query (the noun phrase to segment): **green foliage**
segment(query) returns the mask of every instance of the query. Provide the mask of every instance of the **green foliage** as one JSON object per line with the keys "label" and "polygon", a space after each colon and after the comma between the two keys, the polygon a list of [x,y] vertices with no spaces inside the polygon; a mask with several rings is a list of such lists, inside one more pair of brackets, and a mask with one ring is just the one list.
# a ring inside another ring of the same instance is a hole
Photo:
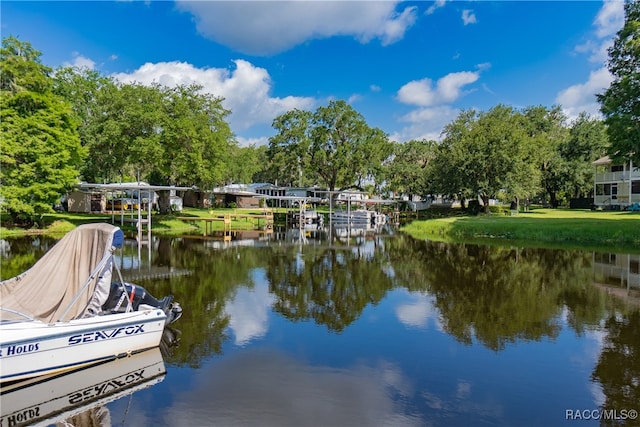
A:
{"label": "green foliage", "polygon": [[330,101],[328,106],[319,107],[314,113],[301,110],[292,110],[276,118],[272,124],[278,133],[270,139],[268,153],[270,166],[274,171],[273,176],[277,176],[278,182],[284,185],[303,185],[321,183],[331,190],[353,186],[363,186],[365,179],[383,179],[384,171],[382,164],[392,152],[392,145],[380,129],[369,127],[362,116],[344,101]]}
{"label": "green foliage", "polygon": [[609,57],[608,68],[614,79],[607,90],[602,94],[598,95],[611,143],[609,154],[614,160],[622,161],[632,160],[636,165],[640,164],[640,0],[627,0],[624,5],[625,13],[625,22],[623,27],[617,34],[612,45],[608,51]]}
{"label": "green foliage", "polygon": [[567,172],[564,178],[564,190],[567,195],[574,198],[585,197],[591,194],[593,190],[593,179],[594,169],[592,162],[605,155],[609,145],[609,140],[604,122],[598,119],[590,117],[587,113],[583,113],[572,123],[566,142],[560,145],[559,149],[561,157],[567,162]]}
{"label": "green foliage", "polygon": [[[558,106],[550,109],[543,106],[527,107],[523,113],[525,117],[524,123],[529,140],[529,148],[531,153],[532,161],[538,165],[540,177],[540,188],[549,195],[551,207],[558,207],[559,203],[558,199],[565,185],[570,167],[568,163],[560,154],[560,146],[566,143],[567,137],[566,117]],[[533,196],[530,192],[527,196]]]}
{"label": "green foliage", "polygon": [[273,122],[273,126],[277,133],[269,139],[269,147],[266,153],[269,163],[269,181],[289,186],[300,186],[310,183],[310,170],[310,140],[309,133],[311,125],[311,112],[295,109],[287,112],[275,118]]}
{"label": "green foliage", "polygon": [[536,192],[539,181],[539,173],[525,129],[522,115],[510,107],[498,105],[486,113],[477,113],[473,110],[462,112],[455,122],[445,127],[444,133],[445,137],[434,162],[438,166],[432,171],[435,188],[444,194],[466,197],[480,197],[486,210],[490,198],[495,197],[502,191],[517,197],[526,197]]}
{"label": "green foliage", "polygon": [[387,174],[387,185],[390,190],[396,193],[405,194],[413,194],[425,196],[433,192],[433,186],[430,181],[430,173],[436,155],[437,147],[436,141],[430,140],[411,140],[407,142],[394,144],[394,152],[393,158],[389,163]]}
{"label": "green foliage", "polygon": [[4,207],[16,222],[32,223],[33,215],[52,211],[52,205],[77,183],[80,166],[85,154],[76,130],[76,123],[70,107],[64,100],[52,92],[52,82],[49,76],[50,69],[40,64],[40,53],[29,44],[12,37],[3,39],[0,55],[0,67],[3,71],[0,89],[0,127],[2,138],[2,153],[0,157],[0,184]]}

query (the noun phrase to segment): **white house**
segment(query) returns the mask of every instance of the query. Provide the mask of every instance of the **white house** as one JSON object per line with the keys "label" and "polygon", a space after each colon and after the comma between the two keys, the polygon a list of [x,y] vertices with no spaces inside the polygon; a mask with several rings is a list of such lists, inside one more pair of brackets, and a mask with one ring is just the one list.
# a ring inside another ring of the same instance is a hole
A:
{"label": "white house", "polygon": [[594,206],[606,208],[625,208],[636,203],[640,203],[640,169],[631,162],[622,164],[614,163],[607,155],[591,163],[595,166],[594,189]]}

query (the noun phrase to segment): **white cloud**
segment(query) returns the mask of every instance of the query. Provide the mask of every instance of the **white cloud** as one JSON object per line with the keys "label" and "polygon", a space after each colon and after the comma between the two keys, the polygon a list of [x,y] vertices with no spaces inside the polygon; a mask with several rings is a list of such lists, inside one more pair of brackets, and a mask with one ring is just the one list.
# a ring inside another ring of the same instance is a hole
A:
{"label": "white cloud", "polygon": [[583,111],[597,117],[600,116],[600,106],[595,95],[603,92],[610,85],[612,78],[605,65],[608,58],[607,49],[613,42],[613,37],[624,24],[624,2],[619,0],[605,0],[594,21],[594,33],[593,37],[575,48],[576,52],[583,53],[591,53],[589,60],[593,63],[598,64],[599,68],[591,72],[586,82],[574,84],[559,92],[556,98],[556,103],[562,105],[565,113],[570,119],[574,119]]}
{"label": "white cloud", "polygon": [[362,43],[366,43],[376,38],[380,40],[382,45],[391,44],[403,38],[405,31],[415,23],[417,7],[406,7],[400,12],[396,11],[397,1],[364,2],[360,1],[333,1],[329,2],[311,1],[251,2],[239,1],[235,2],[207,1],[178,1],[177,7],[194,15],[198,31],[204,36],[231,48],[247,54],[262,55],[270,55],[287,50],[308,40],[338,36],[353,36]]}
{"label": "white cloud", "polygon": [[354,94],[348,97],[347,103],[351,105],[358,101],[362,100],[362,96],[359,94]]}
{"label": "white cloud", "polygon": [[462,19],[465,26],[470,24],[474,24],[477,23],[477,19],[475,14],[472,10],[466,9],[462,11]]}
{"label": "white cloud", "polygon": [[597,101],[595,94],[604,92],[612,81],[612,77],[605,66],[599,69],[591,72],[587,82],[573,85],[561,91],[557,96],[555,101],[562,106],[565,113],[570,119],[574,119],[583,111],[595,116],[600,116],[600,105]]}
{"label": "white cloud", "polygon": [[579,53],[590,53],[589,61],[600,64],[606,62],[608,58],[608,54],[607,49],[613,44],[613,37],[622,27],[624,23],[624,2],[617,0],[609,0],[604,2],[593,23],[594,29],[592,37],[576,47],[575,51]]}
{"label": "white cloud", "polygon": [[146,63],[132,73],[122,73],[114,74],[115,78],[123,82],[138,82],[144,84],[159,83],[170,87],[197,83],[203,86],[203,91],[224,98],[223,106],[231,111],[229,122],[234,132],[245,130],[256,124],[271,124],[274,118],[280,114],[295,108],[307,109],[313,106],[315,102],[314,98],[289,96],[283,98],[270,96],[272,85],[271,79],[266,69],[257,67],[245,60],[235,60],[235,69],[231,71],[223,68],[198,68],[186,62],[174,62]]}
{"label": "white cloud", "polygon": [[435,85],[431,79],[427,78],[411,81],[400,88],[397,95],[398,100],[403,103],[422,107],[426,107],[450,103],[458,99],[462,94],[462,87],[475,82],[479,77],[479,71],[477,72],[461,72],[451,73],[439,79]]}
{"label": "white cloud", "polygon": [[616,34],[624,24],[624,2],[619,0],[606,0],[604,3],[602,8],[596,17],[594,24],[596,28],[596,35],[600,38],[610,37]]}
{"label": "white cloud", "polygon": [[373,92],[379,92],[381,91],[381,87],[377,85],[373,84],[371,85],[370,86],[370,90]]}
{"label": "white cloud", "polygon": [[77,52],[72,52],[73,59],[71,63],[68,62],[63,65],[69,66],[81,69],[85,69],[94,70],[96,66],[96,62],[92,60],[83,56]]}
{"label": "white cloud", "polygon": [[410,123],[397,132],[392,133],[389,138],[394,141],[403,142],[415,139],[440,140],[441,132],[445,125],[453,121],[460,111],[449,106],[440,106],[440,107],[416,109],[400,118],[401,122]]}
{"label": "white cloud", "polygon": [[477,64],[477,71],[468,71],[451,73],[441,78],[435,84],[431,79],[427,78],[412,81],[402,86],[397,92],[397,100],[405,104],[420,107],[402,116],[398,121],[409,123],[409,125],[390,135],[391,140],[402,142],[414,139],[440,140],[443,127],[457,117],[459,110],[450,106],[467,92],[463,91],[464,87],[478,80],[481,72],[491,67],[490,63]]}
{"label": "white cloud", "polygon": [[441,8],[445,6],[446,2],[446,0],[436,0],[425,12],[426,15],[430,15],[434,13],[438,8]]}

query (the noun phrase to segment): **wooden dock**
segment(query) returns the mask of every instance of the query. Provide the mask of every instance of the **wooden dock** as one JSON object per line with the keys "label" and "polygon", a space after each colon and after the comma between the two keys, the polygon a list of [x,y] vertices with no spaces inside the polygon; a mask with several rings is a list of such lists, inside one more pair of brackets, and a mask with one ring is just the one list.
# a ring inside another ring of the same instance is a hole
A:
{"label": "wooden dock", "polygon": [[257,226],[259,229],[261,220],[264,220],[264,229],[273,229],[273,213],[268,212],[263,214],[238,214],[232,213],[215,215],[210,217],[178,217],[178,219],[187,222],[204,222],[205,228],[204,234],[205,236],[213,232],[213,222],[223,222],[224,224],[223,231],[227,232],[232,230],[232,220],[238,221],[243,219],[246,221],[253,220],[257,220]]}

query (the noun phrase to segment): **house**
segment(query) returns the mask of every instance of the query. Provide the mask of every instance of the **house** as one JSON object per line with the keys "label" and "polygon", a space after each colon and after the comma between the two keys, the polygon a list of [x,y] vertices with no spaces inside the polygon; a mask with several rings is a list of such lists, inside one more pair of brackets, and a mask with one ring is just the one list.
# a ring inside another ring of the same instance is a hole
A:
{"label": "house", "polygon": [[250,190],[248,186],[244,184],[231,184],[223,187],[214,188],[211,194],[213,206],[225,207],[252,208],[256,208],[260,206],[260,196],[255,192]]}
{"label": "house", "polygon": [[629,162],[621,164],[614,163],[607,155],[593,162],[595,168],[594,189],[594,206],[609,209],[624,209],[636,203],[640,204],[640,169]]}
{"label": "house", "polygon": [[78,189],[70,192],[67,196],[66,200],[68,212],[81,213],[103,212],[106,207],[106,197],[101,191],[82,190]]}
{"label": "house", "polygon": [[265,196],[277,198],[278,197],[282,197],[286,196],[286,187],[283,187],[268,183],[261,183],[257,184],[252,184],[253,191],[257,193]]}

